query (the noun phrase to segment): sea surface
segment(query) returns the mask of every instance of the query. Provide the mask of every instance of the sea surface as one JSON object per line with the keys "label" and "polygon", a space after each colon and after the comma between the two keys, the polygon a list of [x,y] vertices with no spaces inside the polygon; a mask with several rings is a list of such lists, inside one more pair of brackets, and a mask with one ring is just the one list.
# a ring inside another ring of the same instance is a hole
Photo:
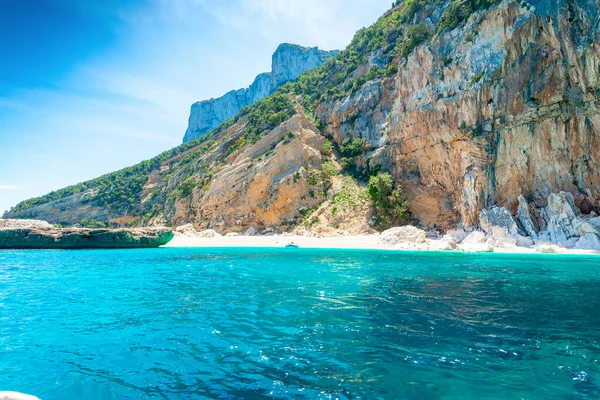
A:
{"label": "sea surface", "polygon": [[356,399],[600,399],[600,256],[470,254],[296,249],[186,249],[167,248],[146,250],[49,251],[0,251],[0,390],[17,390],[48,399],[259,399],[263,398]]}

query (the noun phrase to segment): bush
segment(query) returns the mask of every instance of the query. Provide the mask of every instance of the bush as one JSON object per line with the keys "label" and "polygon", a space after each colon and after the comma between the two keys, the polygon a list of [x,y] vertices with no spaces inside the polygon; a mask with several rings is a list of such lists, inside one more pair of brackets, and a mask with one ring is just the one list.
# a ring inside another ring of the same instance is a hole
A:
{"label": "bush", "polygon": [[372,201],[373,209],[377,224],[383,227],[388,227],[399,224],[407,220],[409,216],[407,204],[402,195],[402,190],[401,186],[395,183],[392,177],[389,173],[385,172],[370,177],[367,187],[368,193]]}
{"label": "bush", "polygon": [[327,156],[331,155],[333,151],[333,147],[332,142],[328,139],[326,138],[321,148],[321,154]]}
{"label": "bush", "polygon": [[346,138],[343,142],[340,148],[340,151],[344,157],[355,157],[366,153],[367,143],[365,139],[359,138],[354,139]]}

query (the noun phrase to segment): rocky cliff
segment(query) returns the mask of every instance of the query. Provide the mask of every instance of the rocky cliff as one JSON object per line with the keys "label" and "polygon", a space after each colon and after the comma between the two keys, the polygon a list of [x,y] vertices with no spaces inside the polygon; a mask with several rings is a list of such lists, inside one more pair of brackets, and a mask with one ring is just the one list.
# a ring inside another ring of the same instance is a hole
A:
{"label": "rocky cliff", "polygon": [[283,84],[295,79],[306,70],[319,67],[329,58],[336,55],[339,51],[323,51],[315,47],[309,48],[285,43],[278,46],[272,58],[272,68],[271,72],[259,74],[248,88],[230,91],[221,97],[194,103],[191,108],[188,127],[183,140],[184,143],[193,140],[206,134],[218,126],[223,122],[236,116],[242,108],[251,104],[272,94]]}
{"label": "rocky cliff", "polygon": [[517,215],[520,195],[526,200],[536,221],[547,207],[551,193],[567,192],[584,215],[600,211],[600,115],[598,107],[600,57],[598,3],[586,0],[533,1],[449,0],[432,3],[422,0],[410,0],[398,4],[370,27],[359,31],[348,48],[316,69],[311,69],[208,134],[137,166],[17,205],[8,215],[21,218],[42,216],[53,222],[76,222],[81,210],[106,219],[128,217],[143,225],[163,223],[178,225],[186,222],[220,231],[242,231],[250,227],[266,231],[318,227],[325,230],[347,227],[363,231],[376,227],[377,210],[364,195],[364,182],[381,171],[389,171],[406,199],[412,218],[424,226],[444,231],[457,226],[468,228],[480,226],[480,212],[495,205]]}

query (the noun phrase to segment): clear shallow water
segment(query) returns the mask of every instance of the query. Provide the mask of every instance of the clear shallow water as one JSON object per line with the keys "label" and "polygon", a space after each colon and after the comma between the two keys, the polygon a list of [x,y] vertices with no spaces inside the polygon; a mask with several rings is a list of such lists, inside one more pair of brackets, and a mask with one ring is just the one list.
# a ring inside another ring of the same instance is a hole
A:
{"label": "clear shallow water", "polygon": [[116,251],[0,251],[0,390],[16,390],[35,394],[44,400],[65,399],[336,398],[435,399],[523,398],[532,399],[600,399],[600,257],[484,255],[292,249],[155,249]]}

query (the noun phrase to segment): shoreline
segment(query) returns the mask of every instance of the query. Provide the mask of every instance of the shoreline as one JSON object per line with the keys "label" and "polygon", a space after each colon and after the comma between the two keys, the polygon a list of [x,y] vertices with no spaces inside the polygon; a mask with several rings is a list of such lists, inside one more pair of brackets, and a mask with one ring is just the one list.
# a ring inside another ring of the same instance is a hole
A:
{"label": "shoreline", "polygon": [[[227,236],[209,237],[187,236],[176,232],[174,239],[161,248],[283,248],[290,242],[296,243],[300,248],[311,249],[337,249],[342,250],[347,249],[370,250],[407,251],[440,252],[445,253],[484,253],[507,254],[541,254],[600,255],[600,251],[571,249],[553,245],[553,252],[542,252],[532,248],[519,246],[509,247],[493,247],[491,251],[471,251],[458,248],[453,250],[447,250],[436,248],[428,248],[424,246],[415,246],[410,243],[404,243],[393,245],[380,243],[381,235],[362,235],[328,236],[318,237],[293,235],[251,236]],[[439,239],[428,239],[428,244],[440,243]]]}

